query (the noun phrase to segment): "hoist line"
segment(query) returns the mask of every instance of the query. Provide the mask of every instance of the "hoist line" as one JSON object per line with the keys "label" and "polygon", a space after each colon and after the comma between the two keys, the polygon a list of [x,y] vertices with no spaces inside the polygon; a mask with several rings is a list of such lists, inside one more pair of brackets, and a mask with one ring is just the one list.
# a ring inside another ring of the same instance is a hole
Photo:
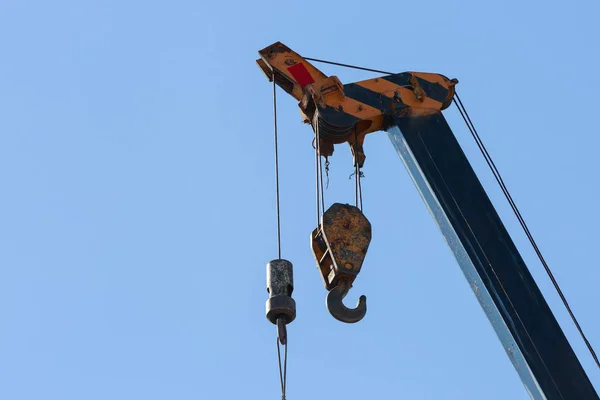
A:
{"label": "hoist line", "polygon": [[360,208],[361,212],[363,210],[362,201],[362,193],[361,180],[360,182],[361,177],[361,173],[359,165],[358,156],[358,133],[356,129],[355,130],[354,155],[354,164],[355,186],[355,197],[356,207]]}
{"label": "hoist line", "polygon": [[[315,144],[315,164],[316,178],[315,182],[316,184],[316,214],[317,226],[319,226],[320,222],[320,199],[319,170],[319,153],[318,146],[319,145]],[[317,140],[314,141],[317,142]]]}
{"label": "hoist line", "polygon": [[[474,126],[458,94],[455,91],[455,98],[453,100],[478,146],[502,191],[530,242],[538,258],[542,264],[554,287],[562,301],[565,307],[596,364],[600,369],[600,361],[593,348],[585,335],[568,302],[540,250],[505,184],[497,168]],[[314,58],[304,57],[305,60],[360,70],[391,75],[394,73],[385,71],[330,61]]]}
{"label": "hoist line", "polygon": [[360,204],[360,208],[361,212],[363,211],[363,207],[362,190],[362,185],[361,181],[362,177],[362,173],[359,168],[358,173],[359,171],[358,184],[359,200]]}
{"label": "hoist line", "polygon": [[317,226],[319,226],[321,218],[325,211],[324,189],[323,186],[323,171],[320,148],[320,137],[319,126],[317,122],[315,125],[315,157],[316,179],[316,195],[317,217]]}
{"label": "hoist line", "polygon": [[356,164],[354,168],[355,168],[354,175],[355,173],[355,204],[358,209],[359,205],[359,170],[357,164]]}
{"label": "hoist line", "polygon": [[277,232],[277,239],[278,259],[281,259],[281,230],[280,207],[279,178],[279,166],[278,143],[277,111],[276,88],[275,76],[273,72],[273,96],[273,104],[274,126],[274,141],[275,163],[276,203]]}
{"label": "hoist line", "polygon": [[473,137],[507,200],[538,257],[571,318],[594,360],[597,366],[600,368],[600,362],[594,350],[583,331],[568,302],[536,242],[533,237],[521,213],[511,195],[501,175],[487,149],[483,143],[458,94],[456,92],[454,102]]}
{"label": "hoist line", "polygon": [[[277,113],[276,85],[274,72],[273,74],[273,105],[274,127],[274,141],[275,163],[276,198],[277,235],[277,239],[278,259],[281,259],[281,229],[280,206],[279,179],[279,165],[278,142]],[[283,333],[281,327],[280,318],[277,321],[277,326],[278,334],[276,339],[277,343],[278,361],[282,395],[282,400],[286,399],[287,359],[287,334],[285,331],[285,322],[283,325]],[[282,337],[284,337],[285,343],[284,367],[282,372],[280,349],[280,341]]]}
{"label": "hoist line", "polygon": [[[321,208],[322,212],[321,216],[324,214],[325,210],[324,190],[323,177],[323,170],[322,159],[323,158],[319,157],[319,180],[321,195]],[[320,151],[320,146],[319,149]]]}
{"label": "hoist line", "polygon": [[282,366],[281,357],[280,344],[279,337],[276,341],[278,355],[279,371],[280,381],[282,393],[282,400],[286,400],[287,370],[287,341],[284,345],[284,356],[283,369]]}

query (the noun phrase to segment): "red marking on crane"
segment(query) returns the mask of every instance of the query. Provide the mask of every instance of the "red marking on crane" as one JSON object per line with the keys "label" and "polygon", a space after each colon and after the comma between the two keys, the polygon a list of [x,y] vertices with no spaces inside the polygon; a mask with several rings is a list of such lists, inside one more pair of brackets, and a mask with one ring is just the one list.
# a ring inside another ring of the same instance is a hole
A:
{"label": "red marking on crane", "polygon": [[297,63],[297,64],[290,66],[288,70],[299,85],[303,88],[306,86],[315,82],[313,78],[303,63]]}

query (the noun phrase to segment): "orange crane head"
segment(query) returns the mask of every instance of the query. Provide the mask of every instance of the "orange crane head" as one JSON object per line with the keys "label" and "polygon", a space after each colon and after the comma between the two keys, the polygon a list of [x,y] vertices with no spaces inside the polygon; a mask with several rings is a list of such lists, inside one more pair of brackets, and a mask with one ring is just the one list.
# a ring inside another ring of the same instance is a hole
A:
{"label": "orange crane head", "polygon": [[298,54],[279,42],[259,51],[260,58],[256,62],[270,81],[275,80],[276,84],[297,100],[304,122],[310,123],[319,142],[319,149],[322,156],[329,156],[333,154],[335,144],[349,143],[358,166],[362,167],[365,160],[363,148],[364,139],[367,134],[386,129],[391,123],[392,117],[428,115],[447,108],[451,103],[454,93],[454,87],[458,81],[449,79],[443,75],[430,73],[406,72],[343,85],[336,76],[327,76]]}

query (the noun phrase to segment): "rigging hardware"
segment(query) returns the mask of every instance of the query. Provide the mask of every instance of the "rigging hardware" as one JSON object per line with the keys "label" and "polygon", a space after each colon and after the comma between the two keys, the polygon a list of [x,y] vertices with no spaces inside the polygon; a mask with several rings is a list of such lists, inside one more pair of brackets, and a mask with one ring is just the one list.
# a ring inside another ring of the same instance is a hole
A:
{"label": "rigging hardware", "polygon": [[[480,183],[441,112],[454,101],[457,81],[438,74],[411,72],[395,74],[316,59],[303,58],[279,42],[259,52],[261,59],[256,61],[268,77],[299,101],[299,108],[304,121],[311,124],[319,142],[317,155],[329,156],[333,154],[334,145],[347,142],[351,147],[359,175],[365,160],[363,145],[365,135],[380,130],[386,131],[457,259],[527,389],[533,398],[549,400],[580,399],[598,399],[596,392]],[[344,85],[334,76],[327,77],[307,60],[390,74],[382,77]],[[341,277],[331,298],[339,303],[351,285]],[[550,276],[595,360],[595,355],[551,274]],[[319,229],[326,226],[322,222],[312,235],[315,256],[319,250],[325,255],[326,247],[316,245]],[[524,222],[502,182],[501,186],[522,226]],[[523,227],[543,265],[547,266],[527,228]],[[317,161],[317,199],[319,185],[320,165]],[[464,109],[470,131],[474,128]]]}
{"label": "rigging hardware", "polygon": [[323,214],[321,223],[311,234],[312,249],[325,286],[328,291],[326,305],[332,316],[342,322],[353,323],[360,321],[366,315],[366,297],[361,295],[355,309],[347,308],[342,302],[360,271],[371,239],[371,225],[359,208],[347,204],[335,203]]}
{"label": "rigging hardware", "polygon": [[[291,323],[296,317],[296,307],[294,299],[292,298],[293,286],[293,267],[291,262],[281,259],[281,229],[279,185],[279,163],[278,140],[277,113],[276,84],[273,73],[272,79],[273,81],[273,90],[272,94],[273,100],[274,138],[275,168],[277,247],[278,259],[274,260],[267,264],[267,290],[269,297],[266,303],[266,316],[269,321],[276,325],[277,329],[277,347],[279,371],[282,394],[282,400],[285,400],[286,396],[287,364],[287,347],[288,343],[287,330],[287,324]],[[284,356],[284,366],[282,372],[282,367],[280,349],[280,344],[285,347]]]}

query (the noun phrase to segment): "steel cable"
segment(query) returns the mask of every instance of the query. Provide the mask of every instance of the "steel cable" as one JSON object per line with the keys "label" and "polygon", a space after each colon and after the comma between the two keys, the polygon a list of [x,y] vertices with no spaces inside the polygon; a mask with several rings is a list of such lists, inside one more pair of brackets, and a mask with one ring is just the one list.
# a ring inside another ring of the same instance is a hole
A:
{"label": "steel cable", "polygon": [[[281,259],[281,229],[280,206],[279,183],[279,166],[278,143],[277,114],[276,87],[275,77],[273,74],[273,104],[274,126],[274,140],[275,162],[276,198],[277,235],[278,258]],[[282,400],[286,399],[287,360],[287,333],[283,333],[285,340],[284,346],[285,346],[284,364],[283,373],[282,372],[280,348],[280,342],[282,334],[279,318],[278,320],[278,327],[277,346],[279,370],[282,394]],[[285,331],[285,324],[283,324],[283,328]]]}
{"label": "steel cable", "polygon": [[275,163],[276,196],[276,207],[277,229],[277,238],[278,258],[281,259],[281,232],[280,209],[279,180],[279,166],[278,143],[277,113],[276,88],[275,76],[273,73],[273,103],[274,125],[274,141]]}
{"label": "steel cable", "polygon": [[288,350],[287,341],[284,345],[284,356],[283,369],[282,366],[281,357],[280,344],[279,337],[276,340],[278,356],[279,370],[280,381],[282,394],[282,400],[286,400],[287,378],[287,348]]}
{"label": "steel cable", "polygon": [[456,92],[454,102],[461,115],[493,174],[502,191],[518,220],[521,226],[532,246],[537,256],[542,264],[554,287],[562,301],[565,307],[598,367],[600,368],[600,362],[594,350],[583,331],[568,302],[561,289],[531,233],[521,213],[513,199],[500,173],[481,139],[458,94]]}
{"label": "steel cable", "polygon": [[[484,157],[502,191],[507,199],[521,226],[529,240],[535,252],[552,282],[565,307],[594,360],[597,366],[600,368],[600,362],[593,348],[584,333],[581,327],[555,278],[532,235],[504,182],[499,172],[475,128],[459,96],[456,92],[453,100]],[[315,58],[304,57],[306,60],[333,65],[349,68],[391,75],[394,73],[385,71],[336,62],[329,61]]]}

